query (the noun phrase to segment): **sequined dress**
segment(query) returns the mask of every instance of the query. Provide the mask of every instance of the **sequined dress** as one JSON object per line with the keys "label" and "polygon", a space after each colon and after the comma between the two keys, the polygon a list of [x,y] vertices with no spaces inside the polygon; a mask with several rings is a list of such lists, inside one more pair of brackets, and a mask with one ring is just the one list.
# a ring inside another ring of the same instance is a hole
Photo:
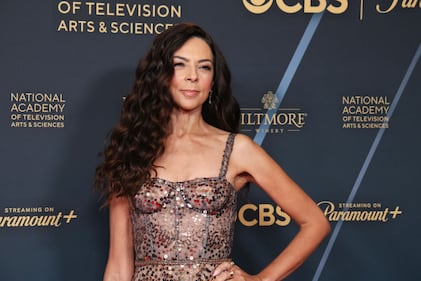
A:
{"label": "sequined dress", "polygon": [[226,178],[228,164],[234,141],[235,135],[230,133],[227,140],[222,159],[219,176],[193,179],[181,182],[174,182],[159,178],[153,178],[145,182],[133,199],[131,214],[133,225],[135,256],[135,270],[132,281],[209,281],[213,269],[223,261],[229,259],[231,252],[235,218],[236,214],[236,192]]}

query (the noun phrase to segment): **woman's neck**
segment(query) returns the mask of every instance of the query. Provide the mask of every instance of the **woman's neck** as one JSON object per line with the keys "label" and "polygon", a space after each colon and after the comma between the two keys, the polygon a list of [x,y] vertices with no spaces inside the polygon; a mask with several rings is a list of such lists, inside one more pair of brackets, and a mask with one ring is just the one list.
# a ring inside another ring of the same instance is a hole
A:
{"label": "woman's neck", "polygon": [[186,135],[192,134],[196,134],[205,130],[206,124],[202,117],[201,112],[191,113],[193,112],[182,112],[178,110],[174,110],[171,118],[172,130],[172,135],[176,137],[182,137]]}

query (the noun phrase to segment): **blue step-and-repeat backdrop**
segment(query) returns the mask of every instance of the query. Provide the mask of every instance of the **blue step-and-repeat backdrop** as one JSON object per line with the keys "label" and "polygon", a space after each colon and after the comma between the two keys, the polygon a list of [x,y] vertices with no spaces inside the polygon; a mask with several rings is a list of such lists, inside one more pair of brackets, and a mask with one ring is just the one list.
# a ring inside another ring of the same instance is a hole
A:
{"label": "blue step-and-repeat backdrop", "polygon": [[[233,88],[242,110],[241,130],[264,148],[318,204],[332,225],[332,232],[315,253],[288,280],[341,281],[414,281],[419,280],[421,253],[421,227],[418,216],[421,193],[421,117],[421,0],[178,0],[120,0],[62,1],[4,0],[0,5],[0,172],[0,280],[17,281],[84,281],[101,280],[108,252],[108,210],[100,208],[101,202],[92,190],[94,171],[108,131],[116,123],[123,99],[131,87],[137,62],[147,51],[155,35],[178,22],[194,22],[204,27],[215,39],[227,58],[233,75]],[[249,196],[239,207],[234,252],[234,260],[250,273],[258,272],[285,246],[298,229],[291,219],[255,186],[251,186]]]}

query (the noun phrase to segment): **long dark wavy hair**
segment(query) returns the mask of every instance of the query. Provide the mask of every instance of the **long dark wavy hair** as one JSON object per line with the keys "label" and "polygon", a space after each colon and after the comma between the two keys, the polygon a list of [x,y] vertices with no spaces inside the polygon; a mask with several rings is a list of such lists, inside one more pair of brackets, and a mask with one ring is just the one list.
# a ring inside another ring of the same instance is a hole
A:
{"label": "long dark wavy hair", "polygon": [[239,128],[240,109],[236,99],[232,96],[230,71],[223,55],[212,39],[210,35],[197,25],[190,23],[179,23],[158,35],[153,42],[149,52],[140,61],[137,67],[134,86],[123,103],[118,124],[112,129],[102,154],[102,162],[96,169],[94,186],[106,199],[107,204],[112,197],[127,196],[133,196],[145,181],[156,173],[155,160],[162,155],[165,149],[164,143],[171,130],[170,117],[174,104],[169,90],[174,71],[173,64],[173,54],[187,41],[193,37],[201,38],[208,44],[212,52],[214,61],[214,72],[211,103],[205,102],[202,108],[202,116],[208,124],[229,132],[237,132]]}

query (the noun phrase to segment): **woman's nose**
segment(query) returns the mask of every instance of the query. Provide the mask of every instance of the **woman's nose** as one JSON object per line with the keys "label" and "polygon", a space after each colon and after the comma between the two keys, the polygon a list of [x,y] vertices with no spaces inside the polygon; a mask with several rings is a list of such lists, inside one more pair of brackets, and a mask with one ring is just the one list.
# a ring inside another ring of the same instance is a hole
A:
{"label": "woman's nose", "polygon": [[198,78],[197,69],[193,67],[189,67],[187,70],[185,79],[187,80],[185,81],[197,81]]}

